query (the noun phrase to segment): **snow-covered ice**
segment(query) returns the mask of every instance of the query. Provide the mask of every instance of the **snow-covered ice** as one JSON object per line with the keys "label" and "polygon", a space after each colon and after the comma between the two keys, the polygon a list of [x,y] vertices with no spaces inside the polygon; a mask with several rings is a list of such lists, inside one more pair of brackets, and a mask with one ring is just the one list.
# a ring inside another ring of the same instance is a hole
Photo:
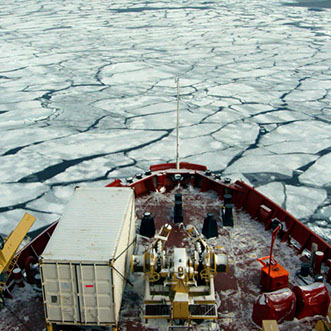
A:
{"label": "snow-covered ice", "polygon": [[278,182],[271,182],[271,183],[257,187],[257,190],[273,201],[279,205],[279,206],[284,207],[285,193],[284,186],[282,183]]}
{"label": "snow-covered ice", "polygon": [[330,188],[331,184],[331,154],[327,154],[323,156],[322,156],[310,167],[301,175],[299,177],[300,182],[304,184],[311,184],[317,186],[323,186],[327,188]]}
{"label": "snow-covered ice", "polygon": [[286,185],[286,197],[287,195],[286,204],[286,208],[291,214],[296,215],[297,218],[306,218],[310,216],[312,210],[315,210],[326,201],[327,197],[326,191],[322,189],[316,189],[309,187],[299,187],[288,185]]}
{"label": "snow-covered ice", "polygon": [[189,0],[174,3],[168,0],[156,1],[140,4],[126,0],[84,2],[80,0],[54,2],[47,0],[41,4],[35,0],[27,0],[24,6],[16,0],[1,5],[0,67],[0,191],[2,197],[0,211],[0,232],[8,234],[26,210],[37,215],[37,226],[50,223],[60,214],[74,186],[86,182],[102,185],[116,177],[125,177],[145,169],[152,163],[173,161],[175,157],[176,95],[175,77],[180,77],[181,139],[181,160],[205,164],[214,171],[232,177],[245,177],[262,191],[322,234],[324,238],[331,240],[330,201],[331,96],[330,87],[331,18],[329,7],[311,11],[307,2],[291,5],[290,1],[246,2],[231,0],[224,2]]}

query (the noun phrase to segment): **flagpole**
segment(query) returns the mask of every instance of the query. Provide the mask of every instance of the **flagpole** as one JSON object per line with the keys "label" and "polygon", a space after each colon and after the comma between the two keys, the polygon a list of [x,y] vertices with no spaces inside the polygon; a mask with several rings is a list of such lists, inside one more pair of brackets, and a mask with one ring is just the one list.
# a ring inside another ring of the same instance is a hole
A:
{"label": "flagpole", "polygon": [[177,88],[177,116],[176,133],[176,168],[177,170],[180,168],[179,161],[179,110],[180,106],[179,102],[180,98],[179,78],[176,78]]}

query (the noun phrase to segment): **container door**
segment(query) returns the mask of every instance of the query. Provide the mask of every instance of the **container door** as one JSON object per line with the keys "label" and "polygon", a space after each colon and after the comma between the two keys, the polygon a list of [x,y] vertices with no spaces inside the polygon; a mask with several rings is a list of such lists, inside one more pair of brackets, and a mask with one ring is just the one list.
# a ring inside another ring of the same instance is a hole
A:
{"label": "container door", "polygon": [[111,270],[108,265],[88,264],[79,264],[76,265],[79,290],[79,301],[81,321],[82,323],[87,324],[114,323],[114,313],[113,292],[111,274]]}
{"label": "container door", "polygon": [[48,321],[61,322],[68,322],[73,323],[80,322],[78,301],[75,271],[73,264],[57,263],[43,263],[41,266],[41,271],[43,286],[43,291],[46,308],[46,318]]}

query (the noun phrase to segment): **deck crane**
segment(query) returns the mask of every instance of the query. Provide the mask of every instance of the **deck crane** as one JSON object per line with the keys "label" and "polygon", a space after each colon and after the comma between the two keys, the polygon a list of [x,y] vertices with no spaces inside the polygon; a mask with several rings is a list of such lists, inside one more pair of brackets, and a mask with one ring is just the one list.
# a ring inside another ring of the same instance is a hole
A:
{"label": "deck crane", "polygon": [[7,238],[0,240],[0,296],[6,285],[6,283],[16,265],[18,259],[20,254],[16,254],[17,251],[21,243],[25,237],[27,233],[33,224],[35,222],[36,218],[28,213],[25,214],[19,223],[16,227]]}

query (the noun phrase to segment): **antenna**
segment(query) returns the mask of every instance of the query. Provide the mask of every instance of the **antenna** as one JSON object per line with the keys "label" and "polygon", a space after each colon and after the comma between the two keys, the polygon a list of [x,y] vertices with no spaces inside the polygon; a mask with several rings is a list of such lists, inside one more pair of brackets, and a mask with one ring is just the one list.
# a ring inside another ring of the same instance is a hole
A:
{"label": "antenna", "polygon": [[177,171],[180,167],[179,164],[179,107],[180,93],[179,82],[179,78],[176,78],[175,81],[177,84],[177,117],[176,134],[176,139],[177,137],[176,146],[176,167]]}

